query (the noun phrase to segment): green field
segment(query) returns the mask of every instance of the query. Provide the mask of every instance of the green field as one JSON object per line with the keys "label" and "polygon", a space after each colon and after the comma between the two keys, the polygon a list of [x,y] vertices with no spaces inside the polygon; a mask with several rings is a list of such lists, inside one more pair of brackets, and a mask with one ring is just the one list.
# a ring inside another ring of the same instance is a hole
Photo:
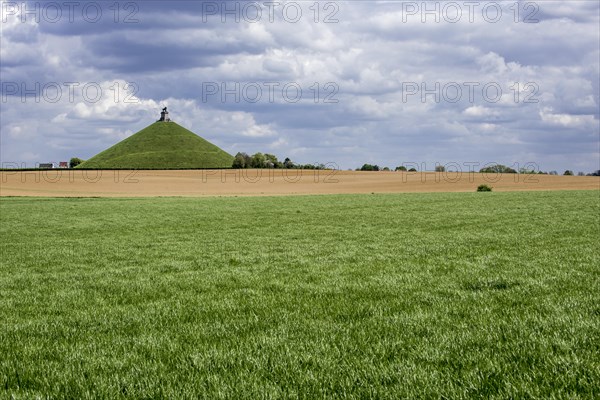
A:
{"label": "green field", "polygon": [[598,398],[600,394],[600,192],[564,192],[355,195],[241,198],[71,199],[1,198],[0,203],[1,258],[0,273],[0,397],[31,398],[279,398]]}

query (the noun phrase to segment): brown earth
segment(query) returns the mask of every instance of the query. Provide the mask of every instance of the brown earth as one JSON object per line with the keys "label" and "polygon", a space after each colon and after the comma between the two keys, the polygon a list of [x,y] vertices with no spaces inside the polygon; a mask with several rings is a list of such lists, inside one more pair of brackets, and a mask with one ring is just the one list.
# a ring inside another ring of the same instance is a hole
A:
{"label": "brown earth", "polygon": [[113,171],[49,170],[45,171],[0,171],[0,196],[86,197],[135,197],[180,196],[196,197],[207,196],[248,196],[362,193],[443,192],[474,192],[479,184],[488,184],[495,191],[578,190],[600,190],[600,177],[502,174],[411,172],[378,172],[287,170],[215,170]]}

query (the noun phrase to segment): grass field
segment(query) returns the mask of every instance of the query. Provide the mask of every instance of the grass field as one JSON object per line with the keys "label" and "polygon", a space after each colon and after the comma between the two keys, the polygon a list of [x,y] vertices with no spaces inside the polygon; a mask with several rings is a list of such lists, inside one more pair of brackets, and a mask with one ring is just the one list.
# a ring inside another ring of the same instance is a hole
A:
{"label": "grass field", "polygon": [[0,397],[99,398],[306,398],[598,398],[600,394],[600,258],[600,199],[598,191],[395,194],[228,198],[85,199],[0,198],[1,265],[0,274]]}

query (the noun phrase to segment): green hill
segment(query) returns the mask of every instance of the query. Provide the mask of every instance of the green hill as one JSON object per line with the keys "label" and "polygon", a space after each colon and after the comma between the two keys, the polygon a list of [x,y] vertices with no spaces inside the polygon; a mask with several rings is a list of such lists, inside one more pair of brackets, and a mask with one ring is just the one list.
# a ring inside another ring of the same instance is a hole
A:
{"label": "green hill", "polygon": [[156,122],[82,163],[76,168],[87,169],[186,169],[209,168],[228,168],[232,166],[233,157],[221,149],[190,131],[173,122]]}

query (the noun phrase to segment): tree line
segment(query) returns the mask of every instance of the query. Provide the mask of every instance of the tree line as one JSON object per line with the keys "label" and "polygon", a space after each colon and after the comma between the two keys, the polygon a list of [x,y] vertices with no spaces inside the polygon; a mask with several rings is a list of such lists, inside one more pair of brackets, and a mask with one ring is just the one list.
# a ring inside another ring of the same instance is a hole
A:
{"label": "tree line", "polygon": [[286,169],[311,169],[315,170],[327,169],[326,164],[296,164],[291,159],[286,157],[284,161],[282,162],[278,160],[277,156],[267,153],[258,152],[251,156],[244,152],[238,152],[235,156],[233,161],[232,168],[237,169],[255,168],[259,169],[263,168]]}
{"label": "tree line", "polygon": [[[554,170],[547,172],[541,170],[537,171],[536,170],[523,167],[518,170],[518,171],[514,169],[501,164],[497,164],[495,165],[480,169],[479,173],[494,173],[531,174],[554,175],[560,175],[556,170]],[[580,171],[576,174],[579,176],[600,176],[600,169],[591,173],[586,174]],[[562,175],[569,176],[575,175],[572,170],[565,170]]]}
{"label": "tree line", "polygon": [[[495,173],[528,174],[560,175],[557,171],[551,171],[547,172],[543,171],[538,171],[522,167],[518,171],[514,169],[501,164],[497,164],[490,166],[488,166],[479,170],[480,173]],[[386,167],[382,168],[377,165],[367,164],[363,164],[360,168],[356,168],[356,171],[390,171],[390,168]],[[591,173],[578,172],[577,176],[600,176],[600,169]],[[405,166],[397,166],[394,171],[402,171],[415,172],[418,171],[414,168],[407,169]],[[435,172],[446,172],[446,167],[438,164],[435,168]],[[572,170],[565,170],[562,175],[569,176],[575,175]]]}
{"label": "tree line", "polygon": [[[356,171],[390,171],[390,167],[385,167],[381,168],[377,165],[367,164],[363,164],[363,166],[359,168],[356,169]],[[399,166],[395,168],[395,171],[402,171],[415,172],[418,171],[414,168],[407,169],[405,166]]]}
{"label": "tree line", "polygon": [[[264,168],[287,169],[307,169],[320,170],[329,168],[324,164],[300,164],[294,163],[291,159],[286,157],[283,162],[279,161],[276,155],[258,152],[251,156],[244,152],[238,152],[234,158],[231,168],[238,169],[255,168],[259,169]],[[510,167],[500,164],[495,164],[478,170],[483,173],[540,174],[549,175],[560,175],[557,171],[553,170],[548,172],[521,167],[518,171]],[[390,171],[390,168],[386,167],[381,168],[379,165],[365,163],[360,168],[356,168],[356,171]],[[73,168],[85,161],[76,157],[70,158],[69,167]],[[414,167],[407,169],[404,165],[395,167],[394,171],[418,172]],[[600,169],[590,173],[578,172],[577,176],[600,176]],[[435,167],[435,172],[445,172],[446,168],[440,164]],[[572,170],[565,170],[562,175],[569,176],[575,175]]]}

